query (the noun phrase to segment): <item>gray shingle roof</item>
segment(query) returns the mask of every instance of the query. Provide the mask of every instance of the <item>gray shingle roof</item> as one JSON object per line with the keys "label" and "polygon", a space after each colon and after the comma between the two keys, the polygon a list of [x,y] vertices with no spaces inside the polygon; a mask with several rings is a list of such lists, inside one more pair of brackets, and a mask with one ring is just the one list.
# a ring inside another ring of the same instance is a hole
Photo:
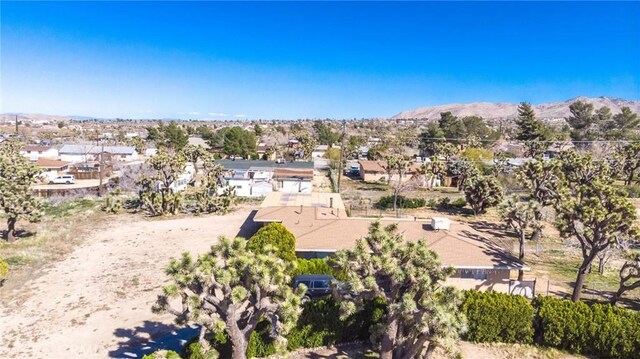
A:
{"label": "gray shingle roof", "polygon": [[[77,154],[81,155],[88,154],[98,154],[102,151],[102,146],[90,145],[64,145],[59,151],[60,154]],[[104,146],[104,152],[114,154],[121,154],[130,155],[135,152],[135,148],[128,146]]]}

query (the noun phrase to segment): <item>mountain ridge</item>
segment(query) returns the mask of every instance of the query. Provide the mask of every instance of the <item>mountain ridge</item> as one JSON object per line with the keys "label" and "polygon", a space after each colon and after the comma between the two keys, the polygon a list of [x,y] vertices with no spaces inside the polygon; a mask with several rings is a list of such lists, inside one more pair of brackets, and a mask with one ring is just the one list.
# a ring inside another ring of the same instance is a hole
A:
{"label": "mountain ridge", "polygon": [[[435,119],[440,118],[440,113],[450,111],[453,115],[461,117],[474,115],[482,117],[486,119],[507,119],[516,117],[518,103],[500,102],[474,102],[470,103],[458,103],[416,108],[411,110],[405,110],[391,117],[391,119]],[[602,96],[593,98],[583,96],[579,96],[560,102],[551,102],[532,105],[537,117],[544,119],[557,119],[570,116],[569,106],[578,100],[593,104],[595,109],[605,106],[609,107],[613,114],[619,113],[621,108],[625,106],[629,106],[633,112],[640,113],[640,100],[628,100],[620,98]]]}

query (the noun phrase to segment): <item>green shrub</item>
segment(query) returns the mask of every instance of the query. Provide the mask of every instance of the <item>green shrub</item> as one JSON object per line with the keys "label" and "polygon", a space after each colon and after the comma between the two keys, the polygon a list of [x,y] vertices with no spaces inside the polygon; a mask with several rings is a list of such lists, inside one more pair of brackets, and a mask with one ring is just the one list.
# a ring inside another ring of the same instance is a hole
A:
{"label": "green shrub", "polygon": [[459,198],[451,202],[451,206],[457,208],[462,208],[466,206],[467,204],[466,200],[463,198]]}
{"label": "green shrub", "polygon": [[157,351],[151,354],[144,355],[141,359],[181,359],[179,355],[179,354],[174,351],[160,350]]}
{"label": "green shrub", "polygon": [[481,292],[472,290],[465,292],[465,296],[462,306],[462,310],[468,318],[468,331],[462,336],[466,340],[477,342],[489,342],[522,343],[528,344],[533,342],[534,330],[533,325],[534,309],[527,299],[523,297],[494,292]]}
{"label": "green shrub", "polygon": [[9,269],[9,263],[7,263],[1,256],[0,259],[0,286],[2,285],[4,280],[8,277]]}
{"label": "green shrub", "polygon": [[[409,209],[414,208],[421,208],[426,206],[426,200],[422,198],[409,198],[399,195],[397,198],[397,208],[405,208]],[[391,196],[384,196],[376,203],[377,207],[382,208],[388,209],[389,208],[393,208],[394,196],[390,195]]]}
{"label": "green shrub", "polygon": [[438,205],[438,201],[436,199],[432,198],[427,201],[427,207],[432,208],[436,208]]}
{"label": "green shrub", "polygon": [[295,250],[296,241],[295,236],[280,223],[271,223],[259,229],[249,240],[247,244],[247,248],[252,251],[257,253],[263,250],[268,245],[273,246],[278,257],[286,261],[294,262],[297,260]]}
{"label": "green shrub", "polygon": [[344,280],[345,276],[341,273],[337,273],[328,263],[326,259],[322,258],[307,259],[301,258],[297,258],[297,267],[295,271],[292,276],[308,274],[320,274],[329,275],[339,280]]}
{"label": "green shrub", "polygon": [[582,302],[575,303],[567,300],[539,296],[534,301],[534,305],[537,309],[535,322],[537,342],[543,345],[551,346],[576,353],[591,355],[601,358],[618,358],[625,359],[638,358],[640,353],[640,313],[615,307],[608,304],[598,304],[588,305]]}
{"label": "green shrub", "polygon": [[436,206],[442,208],[446,209],[450,207],[450,203],[451,201],[449,197],[443,197],[438,200],[438,205]]}
{"label": "green shrub", "polygon": [[[303,311],[296,325],[287,336],[287,350],[295,350],[301,348],[311,348],[332,345],[351,341],[368,339],[370,327],[380,322],[385,312],[385,306],[381,299],[372,300],[364,304],[363,309],[344,320],[340,320],[340,313],[339,304],[330,298],[304,303]],[[247,353],[249,357],[258,357],[276,354],[272,339],[268,336],[269,326],[267,321],[261,323],[251,337]]]}

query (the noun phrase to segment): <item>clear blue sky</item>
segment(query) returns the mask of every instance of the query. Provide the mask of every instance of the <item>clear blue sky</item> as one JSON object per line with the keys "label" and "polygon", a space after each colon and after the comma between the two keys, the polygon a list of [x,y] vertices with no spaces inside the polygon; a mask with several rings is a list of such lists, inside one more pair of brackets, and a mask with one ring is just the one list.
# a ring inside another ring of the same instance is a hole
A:
{"label": "clear blue sky", "polygon": [[64,115],[142,118],[307,118],[353,118],[390,116],[402,110],[431,105],[479,101],[516,102],[525,100],[535,103],[564,100],[581,95],[640,99],[640,2],[615,3],[530,3],[328,3],[98,2],[1,2],[1,112],[33,112]]}

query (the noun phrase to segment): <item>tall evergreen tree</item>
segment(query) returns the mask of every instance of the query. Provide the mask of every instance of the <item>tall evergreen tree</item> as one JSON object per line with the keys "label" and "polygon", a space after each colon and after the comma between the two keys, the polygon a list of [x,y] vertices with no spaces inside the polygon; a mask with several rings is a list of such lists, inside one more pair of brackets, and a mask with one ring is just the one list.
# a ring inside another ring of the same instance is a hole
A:
{"label": "tall evergreen tree", "polygon": [[549,130],[545,127],[544,123],[536,118],[535,113],[531,105],[526,102],[521,102],[518,107],[518,116],[516,120],[516,124],[518,127],[518,131],[516,135],[516,139],[525,142],[526,156],[536,157],[542,154],[548,149],[549,145],[547,141],[551,139]]}

